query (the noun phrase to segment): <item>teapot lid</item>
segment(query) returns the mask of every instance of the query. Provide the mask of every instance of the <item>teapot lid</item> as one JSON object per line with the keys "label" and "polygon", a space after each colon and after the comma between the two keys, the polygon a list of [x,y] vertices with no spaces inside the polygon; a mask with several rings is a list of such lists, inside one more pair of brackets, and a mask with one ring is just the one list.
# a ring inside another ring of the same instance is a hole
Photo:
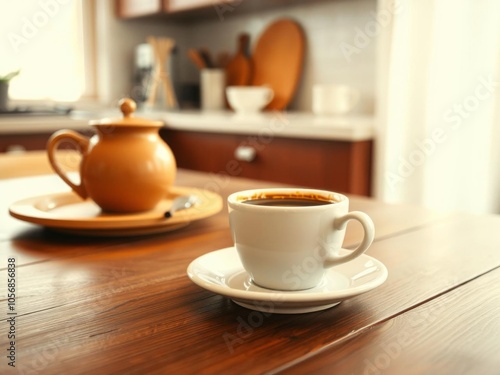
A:
{"label": "teapot lid", "polygon": [[122,98],[119,102],[120,109],[123,115],[123,118],[105,118],[100,120],[96,120],[90,121],[89,125],[95,126],[104,125],[108,126],[110,125],[119,126],[160,127],[164,126],[162,121],[161,121],[135,117],[134,113],[136,109],[136,105],[135,101],[129,98]]}

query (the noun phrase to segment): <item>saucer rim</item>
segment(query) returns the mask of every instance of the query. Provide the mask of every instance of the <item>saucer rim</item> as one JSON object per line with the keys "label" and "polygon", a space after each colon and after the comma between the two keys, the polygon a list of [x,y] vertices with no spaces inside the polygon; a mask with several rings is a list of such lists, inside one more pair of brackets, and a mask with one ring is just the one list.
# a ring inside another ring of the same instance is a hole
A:
{"label": "saucer rim", "polygon": [[[252,301],[277,302],[287,304],[310,303],[319,303],[332,304],[361,294],[369,291],[381,285],[387,280],[388,274],[387,268],[382,262],[375,258],[366,254],[362,254],[350,262],[336,266],[326,271],[329,272],[338,272],[348,265],[361,260],[374,262],[378,269],[379,275],[374,279],[360,285],[332,291],[326,291],[314,293],[303,293],[303,291],[294,291],[270,290],[265,292],[257,291],[247,291],[239,289],[235,289],[226,284],[222,285],[208,282],[198,277],[193,270],[203,257],[212,256],[216,254],[223,254],[232,251],[236,252],[235,246],[231,246],[213,251],[202,255],[191,261],[187,269],[187,275],[195,284],[214,293],[219,294],[234,299],[242,301]],[[239,269],[230,274],[233,275],[239,272],[246,272],[240,262],[238,262]],[[346,249],[341,249],[342,253],[351,251]],[[280,300],[275,300],[278,295]]]}

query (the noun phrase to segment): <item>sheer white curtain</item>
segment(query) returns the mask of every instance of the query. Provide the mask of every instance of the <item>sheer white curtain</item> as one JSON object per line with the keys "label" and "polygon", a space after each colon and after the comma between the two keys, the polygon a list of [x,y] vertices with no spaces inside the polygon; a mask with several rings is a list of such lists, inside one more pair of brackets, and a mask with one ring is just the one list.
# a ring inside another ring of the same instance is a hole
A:
{"label": "sheer white curtain", "polygon": [[378,39],[377,76],[377,127],[374,192],[377,198],[390,202],[415,203],[438,209],[500,213],[500,2],[495,0],[474,1],[470,0],[379,0],[378,11],[392,14],[391,22],[380,30]]}

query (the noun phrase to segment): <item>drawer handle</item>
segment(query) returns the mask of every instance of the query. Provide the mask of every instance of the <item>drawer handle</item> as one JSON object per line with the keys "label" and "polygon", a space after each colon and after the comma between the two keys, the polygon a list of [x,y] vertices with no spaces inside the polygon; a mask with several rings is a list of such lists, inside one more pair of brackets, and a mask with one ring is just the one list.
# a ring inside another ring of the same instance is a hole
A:
{"label": "drawer handle", "polygon": [[255,149],[255,148],[248,146],[240,146],[238,147],[237,147],[234,153],[235,158],[239,161],[252,162],[256,157],[257,153]]}
{"label": "drawer handle", "polygon": [[27,151],[27,149],[26,147],[22,145],[14,144],[15,145],[10,145],[6,147],[5,153],[15,154],[19,154],[23,153]]}

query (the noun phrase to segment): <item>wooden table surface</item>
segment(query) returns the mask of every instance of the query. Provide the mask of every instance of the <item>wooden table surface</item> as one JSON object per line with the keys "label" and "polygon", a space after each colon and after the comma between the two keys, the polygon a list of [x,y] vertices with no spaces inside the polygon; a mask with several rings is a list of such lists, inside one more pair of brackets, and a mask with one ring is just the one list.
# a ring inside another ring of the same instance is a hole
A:
{"label": "wooden table surface", "polygon": [[[323,311],[297,315],[269,314],[240,307],[227,298],[204,290],[190,281],[186,274],[187,264],[203,254],[232,245],[225,206],[220,213],[171,233],[129,238],[89,238],[59,234],[9,217],[8,206],[19,199],[68,189],[55,175],[22,177],[25,163],[31,164],[30,174],[49,173],[43,154],[0,157],[0,288],[1,294],[0,373],[51,374],[256,374],[264,373],[316,374],[499,374],[500,365],[500,217],[455,213],[440,213],[413,206],[389,205],[365,198],[351,197],[351,209],[365,211],[374,219],[377,237],[367,254],[383,262],[389,270],[389,277],[382,286]],[[207,174],[181,170],[178,175],[177,185],[204,188],[209,186],[225,199],[229,193],[243,189],[275,185],[221,174]],[[16,264],[15,319],[8,315],[8,265]],[[348,229],[344,247],[354,246],[361,230],[354,225]],[[15,341],[15,368],[9,366],[10,341]],[[7,338],[14,324],[15,340]]]}

